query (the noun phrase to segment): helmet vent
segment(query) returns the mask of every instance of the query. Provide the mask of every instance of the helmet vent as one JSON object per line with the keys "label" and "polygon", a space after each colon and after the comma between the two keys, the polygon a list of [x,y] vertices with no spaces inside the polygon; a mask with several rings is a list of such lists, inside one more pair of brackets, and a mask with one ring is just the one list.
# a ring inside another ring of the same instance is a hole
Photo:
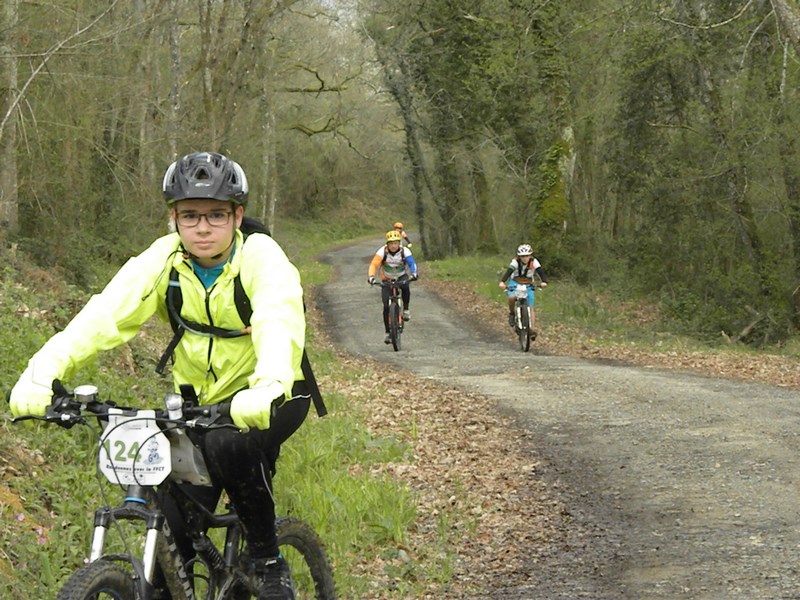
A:
{"label": "helmet vent", "polygon": [[247,179],[240,165],[221,154],[206,152],[200,152],[187,155],[170,165],[165,174],[162,191],[168,204],[185,199],[214,199],[242,204],[246,201],[248,193]]}

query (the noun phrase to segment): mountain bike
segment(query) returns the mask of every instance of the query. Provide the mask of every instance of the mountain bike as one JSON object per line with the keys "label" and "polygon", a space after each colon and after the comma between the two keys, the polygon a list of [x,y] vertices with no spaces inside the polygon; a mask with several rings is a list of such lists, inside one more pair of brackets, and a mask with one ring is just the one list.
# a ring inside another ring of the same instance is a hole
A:
{"label": "mountain bike", "polygon": [[531,328],[531,315],[532,307],[528,302],[528,284],[517,284],[514,290],[515,306],[515,332],[518,337],[521,351],[528,352],[530,348],[531,342],[535,337],[535,333]]}
{"label": "mountain bike", "polygon": [[[242,600],[256,598],[258,586],[244,541],[242,525],[231,505],[222,513],[210,512],[191,496],[181,491],[179,482],[208,487],[211,483],[201,451],[189,437],[217,428],[236,427],[229,419],[230,404],[195,406],[178,394],[166,394],[164,409],[142,409],[119,407],[114,402],[99,400],[96,386],[82,385],[71,393],[57,394],[44,417],[26,416],[14,418],[14,422],[36,419],[70,428],[79,423],[98,433],[97,467],[107,480],[123,489],[122,503],[114,507],[104,505],[96,510],[88,564],[74,572],[59,591],[57,600]],[[284,517],[276,519],[277,538],[281,553],[289,564],[297,599],[335,600],[333,575],[323,544],[313,528],[298,518]],[[184,514],[196,555],[186,562],[181,556],[162,509],[162,494],[169,494]],[[119,533],[124,552],[106,552],[106,537],[111,528]],[[130,539],[131,528],[140,530],[141,539]],[[163,579],[164,589],[155,590],[155,581]],[[92,420],[99,424],[101,432],[91,425]]]}
{"label": "mountain bike", "polygon": [[401,292],[401,288],[410,284],[411,279],[388,279],[380,282],[379,286],[389,288],[389,307],[388,318],[389,334],[392,346],[395,351],[401,350],[401,338],[404,326],[403,312],[404,308],[402,303]]}

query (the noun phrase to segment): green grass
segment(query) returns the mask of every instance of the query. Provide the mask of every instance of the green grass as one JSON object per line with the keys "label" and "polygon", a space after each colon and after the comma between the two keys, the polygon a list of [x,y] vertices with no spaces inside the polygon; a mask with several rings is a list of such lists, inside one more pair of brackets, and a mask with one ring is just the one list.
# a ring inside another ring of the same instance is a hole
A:
{"label": "green grass", "polygon": [[[721,339],[716,344],[678,333],[680,326],[663,317],[658,305],[645,298],[630,298],[623,290],[595,285],[581,286],[572,281],[550,277],[548,288],[536,292],[537,318],[540,328],[557,327],[566,340],[583,341],[599,347],[615,345],[635,346],[643,350],[658,352],[682,351],[715,353],[723,351],[750,354],[759,352],[742,344],[728,345]],[[511,258],[504,255],[490,256],[479,255],[424,262],[426,278],[457,281],[500,306],[506,301],[497,284]],[[794,336],[782,344],[760,349],[761,353],[777,354],[792,357],[800,357],[800,337]],[[547,264],[542,267],[547,274]]]}

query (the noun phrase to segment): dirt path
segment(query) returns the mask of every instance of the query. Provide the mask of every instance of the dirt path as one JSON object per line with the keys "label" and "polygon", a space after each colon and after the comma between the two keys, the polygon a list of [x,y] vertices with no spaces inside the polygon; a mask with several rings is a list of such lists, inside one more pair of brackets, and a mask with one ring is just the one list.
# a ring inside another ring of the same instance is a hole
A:
{"label": "dirt path", "polygon": [[383,343],[379,293],[366,285],[366,265],[380,241],[340,249],[326,256],[337,268],[336,281],[321,289],[321,302],[335,342],[352,354],[384,361],[422,377],[490,398],[528,432],[540,464],[536,476],[548,482],[569,514],[569,527],[557,546],[530,565],[529,582],[510,588],[497,581],[494,598],[628,598],[757,599],[800,598],[800,529],[796,499],[800,476],[800,393],[786,388],[706,377],[677,371],[631,367],[573,358],[520,353],[511,339],[476,327],[454,315],[452,308],[419,284],[412,292],[412,319],[403,338],[403,351],[396,353]]}

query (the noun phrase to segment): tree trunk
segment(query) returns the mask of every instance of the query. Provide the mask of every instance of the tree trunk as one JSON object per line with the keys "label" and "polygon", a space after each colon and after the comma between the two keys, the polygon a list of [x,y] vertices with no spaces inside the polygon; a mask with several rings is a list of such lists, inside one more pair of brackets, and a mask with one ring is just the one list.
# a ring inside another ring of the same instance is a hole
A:
{"label": "tree trunk", "polygon": [[459,221],[461,202],[459,190],[459,181],[456,163],[457,152],[451,140],[446,124],[442,124],[432,133],[431,140],[435,154],[435,171],[437,178],[437,187],[434,199],[446,235],[444,253],[448,255],[454,252],[463,253],[461,229]]}
{"label": "tree trunk", "polygon": [[262,108],[261,113],[263,134],[261,138],[262,150],[262,165],[260,186],[262,197],[259,201],[259,216],[273,235],[275,231],[275,215],[278,199],[277,150],[276,127],[276,117],[271,105],[269,93],[265,84],[265,88],[262,93]]}
{"label": "tree trunk", "polygon": [[731,165],[722,176],[724,180],[723,192],[727,201],[735,230],[741,243],[741,248],[753,273],[757,275],[759,288],[764,295],[769,294],[762,240],[758,232],[752,206],[746,196],[748,177],[746,162],[730,141],[727,125],[728,118],[724,111],[716,82],[709,67],[701,63],[697,66],[700,84],[700,99],[709,112],[712,129],[719,147],[728,153],[728,159]]}
{"label": "tree trunk", "polygon": [[771,4],[777,16],[781,26],[791,42],[795,50],[796,54],[800,56],[800,9],[796,7],[790,7],[788,0],[771,0]]}
{"label": "tree trunk", "polygon": [[5,120],[7,114],[16,114],[15,97],[17,93],[17,62],[15,48],[15,36],[18,14],[17,0],[5,0],[0,8],[0,78],[0,91],[0,118],[7,125],[0,128],[0,242],[17,233],[18,227],[18,209],[17,200],[16,125],[17,119],[12,116]]}
{"label": "tree trunk", "polygon": [[[178,18],[171,18],[168,23],[168,35],[170,54],[170,75],[171,85],[169,93],[169,103],[167,117],[167,141],[171,160],[176,160],[178,156],[178,117],[181,105],[180,92],[181,70],[181,57],[179,41]],[[168,12],[172,15],[178,15],[178,0],[168,0]]]}
{"label": "tree trunk", "polygon": [[477,222],[477,237],[476,250],[489,254],[497,253],[499,249],[494,230],[491,207],[491,195],[485,172],[480,160],[474,153],[470,168],[470,175],[476,200]]}
{"label": "tree trunk", "polygon": [[412,183],[415,194],[415,212],[420,231],[420,239],[419,243],[423,254],[430,259],[440,258],[442,253],[433,249],[428,242],[429,238],[427,216],[425,208],[425,190],[433,197],[432,186],[424,162],[424,158],[420,143],[417,124],[415,120],[412,98],[407,86],[407,81],[402,64],[393,65],[380,45],[376,43],[375,47],[377,57],[383,68],[384,77],[390,92],[397,103],[404,123],[406,153],[411,166]]}
{"label": "tree trunk", "polygon": [[[150,142],[153,136],[151,131],[153,127],[151,106],[155,103],[152,91],[154,56],[153,31],[151,27],[146,27],[146,35],[142,40],[143,44],[135,67],[136,73],[136,80],[140,86],[136,101],[138,105],[135,112],[139,127],[138,136],[138,172],[144,181],[155,181],[156,177],[152,154],[149,150]],[[137,18],[142,22],[147,22],[149,16],[146,12],[144,4],[139,0],[134,5]]]}
{"label": "tree trunk", "polygon": [[207,134],[207,148],[211,150],[219,150],[219,135],[216,120],[214,78],[213,73],[214,53],[215,47],[212,33],[213,23],[212,0],[205,0],[204,4],[201,0],[200,9],[200,34],[201,46],[200,71],[202,82],[202,98]]}

